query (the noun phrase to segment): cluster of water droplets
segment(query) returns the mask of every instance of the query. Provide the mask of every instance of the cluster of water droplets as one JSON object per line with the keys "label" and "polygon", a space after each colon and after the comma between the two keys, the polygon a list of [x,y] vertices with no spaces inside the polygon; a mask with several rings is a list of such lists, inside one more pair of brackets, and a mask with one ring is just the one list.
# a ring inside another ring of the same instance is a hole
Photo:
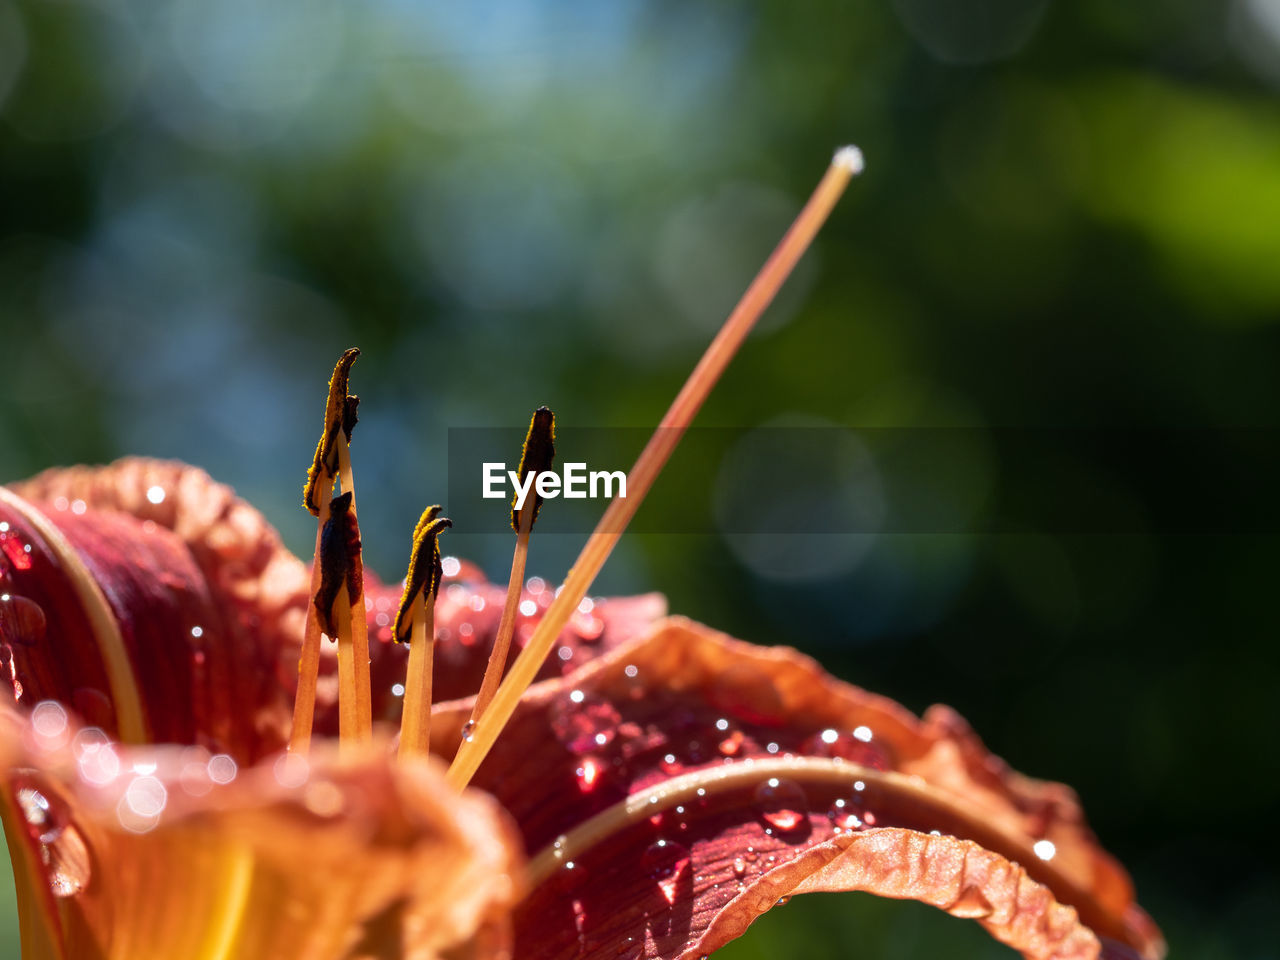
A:
{"label": "cluster of water droplets", "polygon": [[15,796],[30,837],[35,843],[51,892],[58,897],[69,897],[81,892],[90,882],[92,870],[88,847],[81,832],[71,821],[61,800],[53,791],[43,787],[26,772],[19,772]]}
{"label": "cluster of water droplets", "polygon": [[34,601],[19,594],[12,583],[13,574],[29,571],[33,564],[31,544],[22,539],[7,521],[0,521],[0,674],[8,683],[15,702],[20,702],[25,692],[15,653],[16,648],[35,646],[44,640],[47,628],[44,610]]}
{"label": "cluster of water droplets", "polygon": [[[726,893],[731,898],[758,877],[806,850],[812,841],[821,841],[877,825],[877,818],[865,801],[865,783],[856,777],[857,766],[886,771],[894,766],[890,750],[877,742],[869,725],[823,729],[801,738],[782,728],[753,722],[757,714],[748,706],[746,716],[707,714],[646,687],[635,664],[621,667],[625,687],[611,700],[588,688],[571,689],[548,706],[548,722],[559,743],[576,759],[575,780],[589,816],[630,794],[633,798],[649,790],[654,812],[646,818],[653,834],[640,859],[640,867],[655,896],[655,906],[645,914],[646,922],[696,891],[733,884]],[[715,801],[702,786],[690,800],[669,807],[661,800],[664,782],[695,770],[712,770],[796,755],[850,762],[849,782],[843,789],[824,785],[814,798],[799,781],[780,775],[762,775],[749,796],[755,825],[720,818],[725,811],[742,808],[742,800],[732,800],[713,811],[706,809]],[[589,889],[582,860],[569,857],[563,836],[551,846],[569,886],[580,948],[589,945],[587,903],[576,894]],[[711,826],[710,814],[718,831],[728,824],[735,835],[726,840],[731,860],[723,863],[712,848],[701,868],[693,852],[701,842],[725,845],[726,839],[700,836],[699,819]],[[644,937],[631,936],[619,948],[619,954],[640,955]]]}
{"label": "cluster of water droplets", "polygon": [[[435,638],[440,643],[456,642],[461,646],[486,652],[495,640],[503,606],[498,588],[479,586],[460,580],[446,584],[441,592],[437,614]],[[578,645],[594,646],[604,638],[605,624],[602,614],[606,599],[586,597],[579,604],[561,633],[561,641],[551,655],[566,672],[578,664]],[[527,581],[517,607],[513,643],[518,650],[526,645],[559,591],[535,575]],[[392,642],[395,600],[387,595],[372,598],[366,595],[366,609],[373,619],[372,636],[384,643]],[[464,574],[464,565],[455,557],[444,557],[441,562],[445,580]],[[404,696],[403,683],[395,682],[390,690],[393,696]]]}

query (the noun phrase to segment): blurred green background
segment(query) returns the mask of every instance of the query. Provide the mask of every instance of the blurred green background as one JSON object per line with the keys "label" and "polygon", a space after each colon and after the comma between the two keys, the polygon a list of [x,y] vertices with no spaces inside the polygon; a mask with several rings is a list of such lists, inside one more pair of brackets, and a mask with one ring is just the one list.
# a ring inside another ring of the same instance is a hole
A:
{"label": "blurred green background", "polygon": [[[1019,770],[1073,784],[1103,842],[1125,862],[1178,958],[1278,957],[1277,794],[1274,524],[1201,536],[1149,520],[1148,496],[1178,497],[1181,478],[1154,457],[1119,473],[1071,439],[1116,426],[1183,431],[1211,474],[1256,473],[1280,409],[1280,4],[1277,0],[776,2],[340,3],[335,0],[0,0],[0,479],[133,453],[182,458],[205,467],[264,510],[298,551],[309,549],[311,519],[298,505],[331,362],[345,346],[364,347],[352,387],[364,398],[354,447],[368,559],[385,577],[395,576],[420,505],[442,495],[448,427],[519,425],[543,401],[567,424],[651,426],[840,143],[860,143],[869,165],[698,421],[729,428],[781,423],[967,428],[971,467],[955,477],[880,476],[884,496],[956,498],[973,513],[973,533],[800,540],[780,563],[728,536],[645,535],[625,539],[598,586],[599,592],[665,591],[674,609],[754,641],[801,646],[844,677],[920,709],[950,702]],[[1007,956],[977,929],[919,906],[814,896],[773,912],[724,955],[894,958]],[[1065,501],[1099,490],[1128,517],[1121,530],[983,532],[984,513],[1003,504]],[[1002,471],[1002,427],[1064,429],[1058,459],[1036,473]],[[453,532],[449,548],[505,578],[509,539]],[[530,572],[561,576],[582,538],[535,540]],[[1263,450],[1204,440],[1225,427],[1257,427]],[[11,907],[0,920],[0,954],[18,953]],[[1190,520],[1215,510],[1198,490],[1182,504]]]}

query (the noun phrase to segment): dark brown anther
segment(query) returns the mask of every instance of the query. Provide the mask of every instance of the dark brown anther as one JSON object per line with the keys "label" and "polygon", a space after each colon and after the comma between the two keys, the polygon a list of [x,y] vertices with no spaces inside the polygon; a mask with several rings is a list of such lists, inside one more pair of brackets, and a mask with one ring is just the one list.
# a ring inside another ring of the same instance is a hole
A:
{"label": "dark brown anther", "polygon": [[[555,450],[555,414],[545,405],[538,408],[532,416],[524,444],[518,472],[522,487],[529,472],[540,473],[550,471],[553,465]],[[542,503],[542,498],[536,494],[536,480],[533,492],[533,515],[530,526],[535,522]],[[519,533],[519,510],[515,509],[515,499],[513,495],[513,507],[511,515],[512,528]]]}
{"label": "dark brown anther", "polygon": [[331,513],[322,533],[320,554],[321,582],[314,599],[315,607],[323,633],[335,639],[339,633],[333,614],[333,608],[340,589],[345,585],[349,601],[354,604],[361,598],[363,591],[363,576],[360,535],[357,518],[351,510],[352,494],[348,492],[332,499],[330,506]]}
{"label": "dark brown anther", "polygon": [[438,542],[439,533],[452,526],[452,521],[439,515],[441,507],[437,505],[426,508],[415,528],[412,550],[404,589],[394,623],[394,638],[402,643],[408,642],[412,629],[414,601],[423,594],[430,603],[434,599],[442,576],[442,570]]}
{"label": "dark brown anther", "polygon": [[349,445],[353,430],[358,421],[358,409],[360,398],[355,395],[350,395],[346,397],[342,421],[342,428],[344,436]]}
{"label": "dark brown anther", "polygon": [[330,382],[323,432],[317,446],[304,490],[304,506],[314,515],[319,516],[321,509],[319,488],[327,481],[330,486],[338,472],[337,441],[339,429],[343,431],[344,439],[349,442],[352,429],[357,421],[356,410],[358,398],[349,396],[348,391],[350,370],[361,351],[354,347],[345,351],[335,366]]}

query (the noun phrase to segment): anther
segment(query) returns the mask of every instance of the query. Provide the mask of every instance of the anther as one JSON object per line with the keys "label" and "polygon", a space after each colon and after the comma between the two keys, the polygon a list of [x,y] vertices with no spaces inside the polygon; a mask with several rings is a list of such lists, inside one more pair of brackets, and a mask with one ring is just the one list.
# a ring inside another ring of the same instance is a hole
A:
{"label": "anther", "polygon": [[317,446],[304,490],[304,504],[313,515],[319,516],[323,506],[322,499],[330,489],[339,472],[338,435],[341,430],[344,442],[350,443],[352,429],[357,421],[358,398],[348,395],[350,369],[360,354],[360,349],[352,347],[345,351],[334,368],[329,384],[323,432]]}

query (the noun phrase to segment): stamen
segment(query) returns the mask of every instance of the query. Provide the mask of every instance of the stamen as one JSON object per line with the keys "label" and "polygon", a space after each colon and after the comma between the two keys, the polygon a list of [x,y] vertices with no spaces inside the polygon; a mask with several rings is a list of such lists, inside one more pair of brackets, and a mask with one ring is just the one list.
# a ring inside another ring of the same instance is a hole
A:
{"label": "stamen", "polygon": [[[322,632],[338,642],[339,672],[339,736],[343,744],[363,741],[371,732],[371,718],[362,710],[358,669],[359,657],[354,649],[355,621],[363,619],[363,575],[359,527],[353,508],[353,494],[349,491],[331,500],[330,517],[322,532],[319,562],[322,577],[313,602]],[[365,703],[368,698],[366,681]]]}
{"label": "stamen", "polygon": [[400,642],[410,642],[410,651],[405,683],[399,750],[399,758],[427,754],[430,748],[430,735],[434,638],[434,606],[442,574],[438,535],[453,525],[449,519],[439,516],[440,506],[431,506],[425,510],[415,528],[411,555],[403,593],[393,628],[395,638]]}
{"label": "stamen", "polygon": [[[330,516],[330,506],[334,484],[341,471],[341,466],[357,417],[358,398],[348,394],[350,368],[361,351],[351,347],[339,358],[329,382],[324,425],[304,491],[304,506],[318,518],[310,593],[313,599],[321,587],[321,540]],[[314,708],[319,666],[321,630],[314,606],[309,603],[299,663],[299,676],[289,748],[291,752],[305,755],[309,749],[314,717]],[[344,490],[351,491],[350,466],[342,481]],[[364,626],[364,616],[356,618]],[[354,514],[354,493],[351,507]],[[365,645],[367,661],[367,638]]]}
{"label": "stamen", "polygon": [[513,494],[512,525],[517,534],[504,610],[483,679],[473,707],[470,723],[474,725],[492,700],[505,669],[524,580],[530,535],[542,503],[534,487],[526,487],[526,476],[532,472],[535,485],[537,474],[551,470],[554,460],[555,422],[554,413],[545,405],[535,411],[529,425],[518,470],[521,488],[530,490],[532,496],[519,511],[515,507],[517,494]]}
{"label": "stamen", "polygon": [[815,191],[713,340],[628,475],[628,496],[613,499],[524,649],[516,659],[488,708],[462,743],[446,776],[459,790],[469,782],[513,712],[523,692],[533,680],[560,633],[584,596],[700,407],[753,326],[811,242],[849,182],[862,168],[862,155],[855,147],[839,149]]}

